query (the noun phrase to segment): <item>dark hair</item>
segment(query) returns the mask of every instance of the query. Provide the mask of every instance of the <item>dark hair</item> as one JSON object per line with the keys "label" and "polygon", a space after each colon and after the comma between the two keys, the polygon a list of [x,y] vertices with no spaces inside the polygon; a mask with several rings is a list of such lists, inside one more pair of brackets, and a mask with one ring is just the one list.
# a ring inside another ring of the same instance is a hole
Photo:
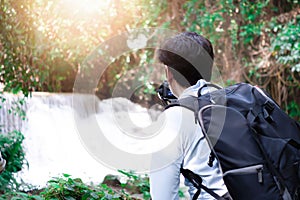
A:
{"label": "dark hair", "polygon": [[168,66],[171,70],[176,81],[181,85],[187,87],[196,84],[199,79],[204,79],[210,82],[213,62],[214,57],[213,48],[210,41],[204,37],[194,32],[184,32],[168,39],[164,42],[158,50],[157,55],[160,62]]}

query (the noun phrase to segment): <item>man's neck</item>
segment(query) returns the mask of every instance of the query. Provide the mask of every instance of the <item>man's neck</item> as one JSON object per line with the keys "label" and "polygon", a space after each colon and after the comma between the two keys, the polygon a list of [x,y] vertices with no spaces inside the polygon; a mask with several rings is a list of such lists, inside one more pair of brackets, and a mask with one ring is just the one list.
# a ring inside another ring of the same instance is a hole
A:
{"label": "man's neck", "polygon": [[177,82],[174,84],[173,85],[172,90],[173,88],[173,93],[174,93],[176,97],[178,97],[183,93],[186,88],[187,90],[187,87],[184,87],[179,84]]}

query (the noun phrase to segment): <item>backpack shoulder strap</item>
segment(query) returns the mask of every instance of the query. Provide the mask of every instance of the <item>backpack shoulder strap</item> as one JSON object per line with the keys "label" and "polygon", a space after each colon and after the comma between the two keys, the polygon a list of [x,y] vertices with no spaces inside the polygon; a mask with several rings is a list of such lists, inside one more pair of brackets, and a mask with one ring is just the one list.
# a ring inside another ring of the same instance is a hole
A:
{"label": "backpack shoulder strap", "polygon": [[181,168],[180,171],[184,177],[188,179],[198,190],[193,197],[193,200],[194,200],[198,199],[198,195],[199,196],[202,188],[204,190],[213,197],[218,200],[226,200],[226,199],[222,197],[215,193],[212,189],[208,188],[202,184],[202,178],[198,175],[194,173],[188,169],[185,169]]}
{"label": "backpack shoulder strap", "polygon": [[179,99],[172,103],[171,103],[165,107],[165,110],[172,107],[176,106],[180,106],[188,109],[194,112],[195,119],[195,123],[197,123],[198,119],[198,114],[199,106],[197,97],[191,96],[189,96],[182,99]]}
{"label": "backpack shoulder strap", "polygon": [[181,99],[178,99],[174,102],[171,103],[164,108],[167,109],[174,106],[181,106],[193,111],[198,110],[198,104],[197,97],[191,96],[186,97]]}
{"label": "backpack shoulder strap", "polygon": [[216,89],[222,89],[222,87],[216,84],[211,83],[207,83],[205,84],[201,87],[200,88],[198,91],[198,96],[199,96],[203,95],[201,93],[203,88],[204,89],[206,87],[212,87]]}

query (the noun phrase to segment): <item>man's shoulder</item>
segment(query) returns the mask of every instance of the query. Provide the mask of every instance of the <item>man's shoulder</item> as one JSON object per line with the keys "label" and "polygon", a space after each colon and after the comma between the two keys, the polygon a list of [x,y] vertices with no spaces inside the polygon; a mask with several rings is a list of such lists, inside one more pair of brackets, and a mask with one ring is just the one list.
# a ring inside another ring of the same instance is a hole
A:
{"label": "man's shoulder", "polygon": [[[198,108],[198,104],[197,97],[193,96],[186,96],[186,97],[178,99],[178,100],[172,103],[167,106],[166,105],[165,111],[172,110],[174,112],[182,112],[184,110],[188,110],[193,112],[197,112]],[[178,109],[173,109],[176,108]]]}
{"label": "man's shoulder", "polygon": [[177,130],[180,129],[181,131],[184,130],[189,131],[187,130],[193,129],[193,131],[195,127],[201,127],[196,123],[195,122],[195,116],[194,111],[191,110],[191,109],[181,106],[173,106],[163,112],[162,115],[163,116],[161,119],[165,120],[169,126],[175,126],[173,127]]}

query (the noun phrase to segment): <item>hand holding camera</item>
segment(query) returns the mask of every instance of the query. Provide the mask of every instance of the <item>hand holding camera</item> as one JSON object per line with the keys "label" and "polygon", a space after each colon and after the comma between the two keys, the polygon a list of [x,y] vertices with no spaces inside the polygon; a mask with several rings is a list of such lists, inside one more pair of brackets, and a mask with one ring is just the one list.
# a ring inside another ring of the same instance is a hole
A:
{"label": "hand holding camera", "polygon": [[162,100],[162,104],[163,102],[164,106],[167,106],[169,104],[174,102],[178,100],[177,99],[172,93],[170,89],[167,81],[164,81],[157,90],[158,97]]}

